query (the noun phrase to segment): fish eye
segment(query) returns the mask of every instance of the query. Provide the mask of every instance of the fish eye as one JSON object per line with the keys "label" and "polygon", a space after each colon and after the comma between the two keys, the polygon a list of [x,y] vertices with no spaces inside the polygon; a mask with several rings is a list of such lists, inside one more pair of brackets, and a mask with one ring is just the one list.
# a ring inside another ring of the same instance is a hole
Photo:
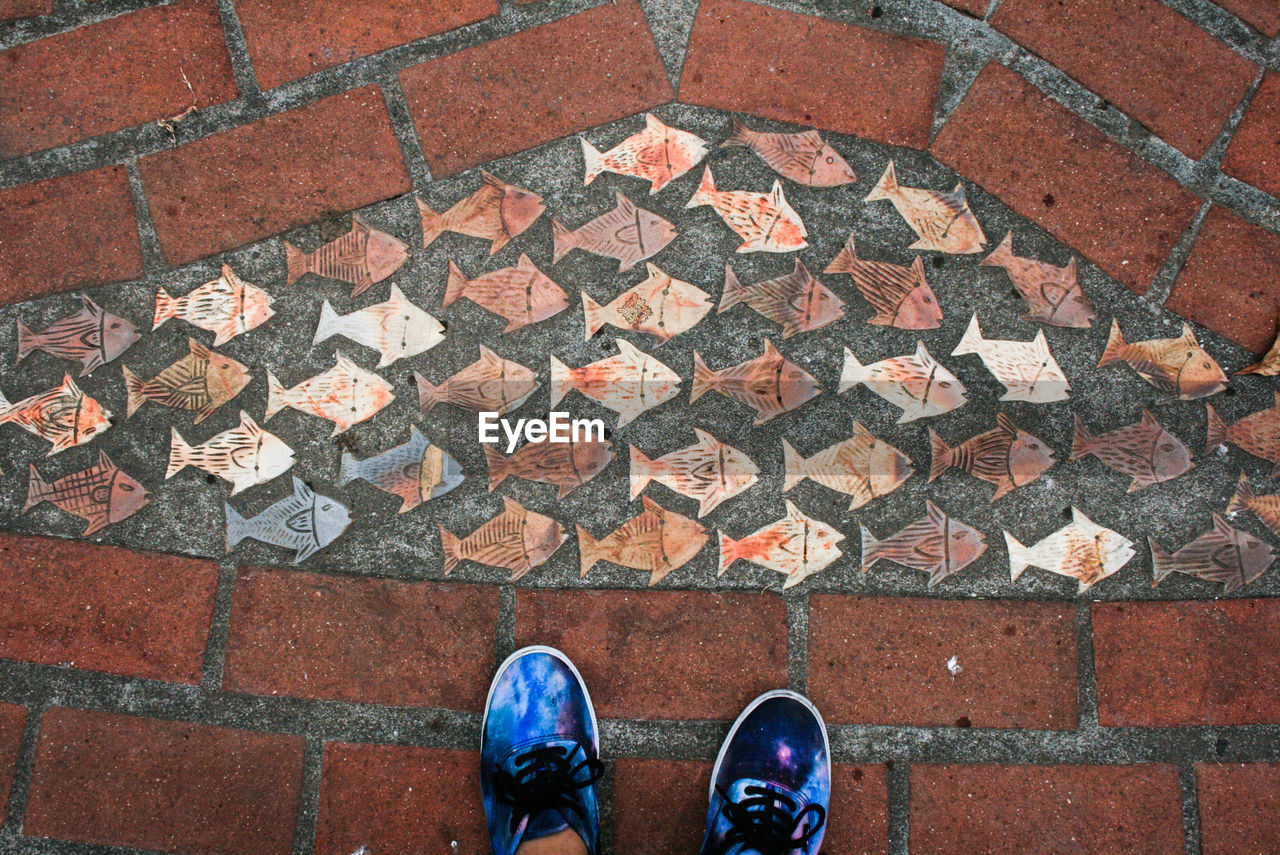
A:
{"label": "fish eye", "polygon": [[1164,443],[1159,446],[1159,450],[1166,452],[1171,452],[1174,450],[1174,446],[1169,443]]}
{"label": "fish eye", "polygon": [[110,326],[111,329],[117,329],[121,326],[119,322],[113,322]]}
{"label": "fish eye", "polygon": [[962,540],[965,536],[965,532],[956,532],[952,534],[954,540]]}
{"label": "fish eye", "polygon": [[923,302],[925,303],[929,303],[933,302],[931,297],[929,295],[925,295],[923,298]]}
{"label": "fish eye", "polygon": [[123,491],[130,492],[134,491],[135,488],[131,485],[127,484],[120,484],[119,486]]}
{"label": "fish eye", "polygon": [[939,384],[940,388],[950,388],[952,384],[948,381],[941,381]]}
{"label": "fish eye", "polygon": [[323,511],[327,511],[331,509],[332,505],[327,503],[321,507],[322,512]]}
{"label": "fish eye", "polygon": [[826,159],[826,163],[830,164],[834,163],[834,157],[832,156],[827,156]]}

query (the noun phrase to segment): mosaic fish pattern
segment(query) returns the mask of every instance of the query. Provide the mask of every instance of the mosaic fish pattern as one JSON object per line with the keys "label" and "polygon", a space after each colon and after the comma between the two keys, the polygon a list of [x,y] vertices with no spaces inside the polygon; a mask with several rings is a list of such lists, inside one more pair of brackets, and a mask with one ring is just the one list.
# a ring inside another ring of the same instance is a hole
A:
{"label": "mosaic fish pattern", "polygon": [[672,181],[686,173],[705,157],[708,148],[705,140],[693,133],[669,126],[652,114],[645,114],[645,128],[606,152],[599,151],[584,138],[580,138],[584,162],[584,185],[590,185],[596,177],[605,172],[634,177],[650,182],[650,194],[657,193]]}
{"label": "mosaic fish pattern", "polygon": [[1024,546],[1009,532],[1004,532],[1012,581],[1017,581],[1028,567],[1034,566],[1056,574],[1076,579],[1081,594],[1098,582],[1116,573],[1136,554],[1133,543],[1118,533],[1095,523],[1077,508],[1073,507],[1071,523],[1032,546]]}
{"label": "mosaic fish pattern", "polygon": [[547,560],[569,538],[561,524],[552,518],[530,511],[509,497],[503,497],[504,510],[463,539],[439,525],[439,530],[443,555],[443,572],[446,577],[464,560],[511,571],[510,582],[516,581]]}
{"label": "mosaic fish pattern", "polygon": [[355,424],[373,417],[395,399],[391,386],[380,376],[364,369],[340,353],[336,353],[335,366],[287,390],[271,371],[267,371],[268,397],[264,419],[269,419],[285,408],[292,408],[334,422],[333,436],[343,433]]}
{"label": "mosaic fish pattern", "polygon": [[510,184],[490,173],[482,170],[480,188],[441,214],[431,208],[419,198],[416,202],[421,219],[424,248],[429,247],[446,231],[490,241],[489,255],[494,255],[513,239],[522,234],[544,214],[546,207],[541,196],[527,189]]}
{"label": "mosaic fish pattern", "polygon": [[986,241],[982,228],[966,202],[963,186],[959,184],[949,193],[901,186],[898,182],[894,160],[890,160],[883,174],[866,198],[866,202],[889,200],[919,239],[907,248],[958,254],[979,253]]}
{"label": "mosaic fish pattern", "polygon": [[930,588],[949,576],[961,571],[982,556],[987,548],[983,534],[972,527],[952,518],[930,501],[926,501],[926,516],[884,540],[877,539],[865,525],[860,526],[862,547],[862,570],[865,574],[879,561],[885,560],[928,573]]}
{"label": "mosaic fish pattern", "polygon": [[975,312],[961,340],[953,351],[952,356],[977,354],[991,374],[1007,388],[1000,401],[1023,401],[1031,403],[1046,403],[1068,399],[1071,385],[1051,352],[1043,330],[1038,331],[1032,342],[987,339],[983,337]]}
{"label": "mosaic fish pattern", "polygon": [[439,384],[433,384],[422,374],[415,372],[414,377],[418,392],[420,411],[424,414],[444,403],[476,412],[492,411],[501,415],[517,408],[531,396],[540,385],[533,371],[520,364],[502,357],[483,345],[479,345],[479,360],[465,367]]}
{"label": "mosaic fish pattern", "polygon": [[984,266],[994,266],[1004,269],[1012,283],[1027,305],[1028,312],[1021,317],[1026,321],[1070,328],[1089,328],[1096,317],[1091,302],[1078,282],[1077,260],[1073,257],[1064,268],[1044,262],[1014,255],[1012,242],[1013,234],[1011,230],[996,248],[979,263]]}
{"label": "mosaic fish pattern", "polygon": [[661,345],[676,335],[694,328],[713,307],[708,294],[690,283],[672,277],[651,263],[646,263],[648,277],[619,295],[607,305],[603,306],[584,290],[581,295],[584,319],[584,337],[589,340],[605,325],[651,334],[657,339],[655,346]]}
{"label": "mosaic fish pattern", "polygon": [[466,479],[459,462],[439,447],[429,442],[417,427],[413,425],[409,441],[368,458],[358,459],[350,452],[342,452],[337,483],[341,487],[359,478],[402,500],[398,513],[404,513],[426,502],[444,495],[456,488]]}
{"label": "mosaic fish pattern", "polygon": [[126,319],[106,311],[87,296],[81,296],[81,310],[57,321],[37,334],[17,320],[17,350],[16,361],[21,362],[37,349],[55,357],[79,362],[81,367],[79,376],[84,377],[103,365],[118,358],[139,340],[140,336],[135,325]]}
{"label": "mosaic fish pattern", "polygon": [[527,255],[521,254],[516,265],[483,274],[468,280],[457,265],[450,259],[448,278],[442,308],[446,308],[462,297],[509,321],[502,332],[507,333],[552,317],[568,308],[568,298],[564,290],[534,265]]}
{"label": "mosaic fish pattern", "polygon": [[647,496],[641,495],[642,512],[599,541],[581,526],[576,526],[580,557],[580,576],[584,577],[595,564],[602,561],[649,573],[649,586],[656,585],[672,572],[682,567],[701,551],[709,536],[708,531],[697,521],[667,510]]}
{"label": "mosaic fish pattern", "polygon": [[126,418],[132,417],[148,400],[167,407],[195,411],[195,424],[201,423],[220,407],[240,394],[252,378],[247,366],[229,357],[216,352],[193,339],[189,339],[187,355],[172,364],[150,380],[143,379],[126,366],[121,366],[127,392]]}
{"label": "mosaic fish pattern", "polygon": [[262,428],[245,412],[240,412],[240,425],[216,435],[203,443],[193,446],[184,439],[175,427],[171,427],[171,449],[165,476],[166,481],[190,465],[230,482],[233,486],[232,496],[252,486],[270,481],[292,467],[294,463],[294,451],[279,437]]}
{"label": "mosaic fish pattern", "polygon": [[391,284],[389,300],[345,315],[338,315],[328,300],[324,301],[312,344],[318,344],[335,336],[341,336],[378,352],[380,357],[377,367],[382,368],[404,358],[420,355],[444,340],[444,326],[434,317],[411,302],[396,285]]}
{"label": "mosaic fish pattern", "polygon": [[1227,377],[1214,359],[1202,348],[1189,324],[1183,324],[1182,335],[1176,338],[1156,339],[1129,344],[1124,340],[1118,320],[1113,319],[1108,340],[1097,367],[1103,367],[1121,362],[1127,364],[1138,374],[1162,392],[1175,395],[1181,400],[1196,400],[1213,395],[1227,388]]}
{"label": "mosaic fish pattern", "polygon": [[719,532],[719,562],[717,575],[722,576],[732,564],[739,560],[745,560],[780,573],[786,577],[783,586],[784,590],[795,586],[810,576],[826,568],[843,555],[839,546],[846,536],[827,523],[807,516],[792,501],[785,501],[786,515],[781,519],[769,524],[738,540],[734,540],[723,531]]}
{"label": "mosaic fish pattern", "polygon": [[1053,466],[1056,461],[1052,450],[1044,441],[1021,429],[1005,413],[997,413],[995,428],[977,435],[954,447],[950,446],[933,431],[929,432],[932,456],[929,478],[930,483],[951,468],[960,469],[997,487],[993,501],[1001,498],[1017,488],[1032,483]]}
{"label": "mosaic fish pattern", "polygon": [[140,511],[149,503],[149,493],[141,483],[114,464],[105,452],[99,451],[97,461],[93,466],[51,482],[45,480],[33,463],[29,468],[28,489],[22,513],[27,513],[43,502],[49,502],[64,511],[84,520],[87,526],[80,536],[88,536],[111,524],[124,520]]}
{"label": "mosaic fish pattern", "polygon": [[345,282],[353,286],[350,296],[354,298],[362,294],[375,284],[382,281],[400,269],[409,258],[408,245],[391,235],[371,228],[354,216],[351,231],[310,253],[305,252],[285,241],[287,284],[293,284],[308,273]]}
{"label": "mosaic fish pattern", "polygon": [[1280,391],[1276,391],[1274,399],[1274,405],[1270,408],[1249,414],[1227,426],[1211,405],[1206,404],[1207,423],[1206,432],[1206,451],[1229,443],[1274,465],[1270,475],[1280,474]]}
{"label": "mosaic fish pattern", "polygon": [[1153,538],[1148,538],[1153,564],[1153,585],[1157,585],[1173,572],[1178,572],[1223,585],[1223,593],[1230,593],[1255,580],[1273,564],[1276,554],[1272,547],[1253,535],[1232,526],[1216,512],[1212,515],[1213,528],[1175,552],[1169,552]]}
{"label": "mosaic fish pattern", "polygon": [[698,353],[694,351],[694,378],[690,396],[690,404],[708,392],[717,392],[748,406],[757,412],[752,426],[762,424],[781,414],[792,411],[818,395],[821,389],[815,378],[783,356],[770,341],[766,339],[763,355],[731,367],[715,371],[709,368]]}
{"label": "mosaic fish pattern", "polygon": [[296,475],[293,479],[293,493],[250,518],[245,517],[227,502],[224,506],[226,521],[226,546],[228,553],[244,539],[250,538],[278,547],[295,550],[294,563],[299,563],[330,544],[342,534],[351,522],[348,508],[335,499],[316,493]]}
{"label": "mosaic fish pattern", "polygon": [[1089,455],[1095,456],[1110,468],[1132,478],[1128,488],[1129,493],[1181,476],[1193,467],[1189,451],[1181,441],[1161,425],[1149,411],[1144,411],[1141,421],[1103,434],[1095,435],[1090,433],[1079,416],[1075,416],[1075,425],[1070,462]]}
{"label": "mosaic fish pattern", "polygon": [[741,451],[717,439],[705,430],[693,428],[697,441],[694,445],[651,459],[634,446],[630,450],[630,497],[635,500],[652,480],[676,492],[699,502],[698,518],[705,516],[725,501],[742,493],[757,483],[760,469]]}
{"label": "mosaic fish pattern", "polygon": [[843,303],[837,295],[815,278],[797,257],[793,272],[744,286],[730,267],[726,265],[724,286],[717,312],[724,313],[739,304],[746,304],[763,316],[782,325],[784,339],[800,333],[820,329],[844,316]]}
{"label": "mosaic fish pattern", "polygon": [[886,495],[901,486],[914,472],[910,459],[897,448],[873,435],[869,429],[855,419],[852,436],[805,459],[786,439],[782,440],[784,456],[784,492],[790,491],[807,478],[828,488],[851,496],[850,511],[855,510],[876,498]]}
{"label": "mosaic fish pattern", "polygon": [[888,262],[866,260],[858,257],[854,239],[852,235],[824,272],[829,274],[848,273],[859,291],[875,309],[877,313],[866,322],[876,325],[893,326],[902,329],[915,330],[934,329],[940,327],[943,315],[935,294],[927,282],[922,259],[918,254],[910,266],[906,267]]}
{"label": "mosaic fish pattern", "polygon": [[677,235],[677,228],[664,218],[633,203],[618,190],[615,194],[616,207],[572,231],[553,218],[553,263],[558,262],[572,250],[577,249],[600,256],[619,260],[621,272],[627,270],[639,262],[652,257],[666,247]]}
{"label": "mosaic fish pattern", "polygon": [[768,194],[745,191],[722,191],[717,189],[709,165],[704,171],[699,187],[687,203],[686,208],[711,206],[721,218],[743,241],[735,252],[789,252],[808,247],[806,227],[799,216],[786,200],[781,183],[776,180]]}
{"label": "mosaic fish pattern", "polygon": [[607,467],[613,456],[612,442],[592,438],[574,439],[571,434],[569,442],[536,441],[527,443],[506,458],[492,445],[484,445],[484,452],[489,474],[489,491],[493,491],[504,481],[511,477],[553,485],[558,488],[557,498],[562,498],[593,479]]}
{"label": "mosaic fish pattern", "polygon": [[752,130],[734,116],[730,134],[720,146],[725,147],[745,147],[755,154],[777,173],[788,179],[810,187],[837,187],[857,181],[856,174],[840,154],[831,146],[824,142],[817,130],[794,133],[771,133]]}
{"label": "mosaic fish pattern", "polygon": [[0,394],[0,424],[13,424],[51,443],[48,457],[95,439],[112,426],[112,414],[96,400],[82,391],[68,375],[64,375],[63,383],[54,388],[11,404]]}
{"label": "mosaic fish pattern", "polygon": [[964,405],[968,400],[965,388],[953,374],[934,359],[921,341],[913,354],[888,359],[869,365],[863,365],[849,349],[845,347],[845,356],[838,390],[840,394],[863,384],[879,397],[901,408],[903,412],[898,420],[900,424],[949,412]]}
{"label": "mosaic fish pattern", "polygon": [[570,392],[576,390],[618,414],[617,428],[622,428],[644,412],[671,400],[680,392],[680,375],[668,366],[623,339],[615,339],[619,354],[578,368],[570,368],[554,356],[550,356],[550,406],[554,407]]}
{"label": "mosaic fish pattern", "polygon": [[224,264],[219,277],[200,286],[184,296],[174,298],[162,287],[157,290],[153,320],[153,329],[159,328],[169,320],[176,318],[204,330],[215,333],[213,346],[217,347],[260,326],[276,314],[272,308],[273,298],[263,290],[241,279],[229,266]]}

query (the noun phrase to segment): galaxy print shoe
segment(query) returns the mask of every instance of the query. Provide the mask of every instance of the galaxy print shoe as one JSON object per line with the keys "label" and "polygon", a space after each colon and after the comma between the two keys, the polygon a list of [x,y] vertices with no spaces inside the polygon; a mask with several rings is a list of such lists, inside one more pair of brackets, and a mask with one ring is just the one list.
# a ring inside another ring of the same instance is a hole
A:
{"label": "galaxy print shoe", "polygon": [[499,667],[490,687],[482,725],[481,762],[482,796],[495,855],[513,855],[522,843],[546,837],[570,828],[582,838],[590,855],[598,854],[598,810],[596,784],[604,769],[598,758],[597,720],[586,688],[576,668],[560,651],[544,646],[530,646],[514,653]]}
{"label": "galaxy print shoe", "polygon": [[712,775],[708,819],[701,855],[816,855],[822,843],[830,794],[830,764],[827,732],[820,714],[806,698],[790,691],[776,690],[757,697],[739,716],[719,752]]}

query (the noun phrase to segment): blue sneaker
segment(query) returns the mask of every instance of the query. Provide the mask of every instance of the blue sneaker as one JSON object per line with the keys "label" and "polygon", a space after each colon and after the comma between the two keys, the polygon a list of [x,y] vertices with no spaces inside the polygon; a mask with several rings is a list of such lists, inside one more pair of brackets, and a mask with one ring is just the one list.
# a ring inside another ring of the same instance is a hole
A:
{"label": "blue sneaker", "polygon": [[815,707],[805,697],[786,690],[775,690],[757,697],[739,716],[721,748],[712,773],[709,812],[701,855],[795,855],[817,855],[822,844],[830,795],[829,744],[825,724]]}
{"label": "blue sneaker", "polygon": [[560,651],[544,646],[529,646],[513,654],[499,667],[489,690],[482,726],[481,761],[481,792],[495,855],[513,855],[521,844],[571,828],[584,840],[589,855],[598,853],[598,809],[596,783],[604,771],[598,756],[597,721],[587,689],[574,665]]}

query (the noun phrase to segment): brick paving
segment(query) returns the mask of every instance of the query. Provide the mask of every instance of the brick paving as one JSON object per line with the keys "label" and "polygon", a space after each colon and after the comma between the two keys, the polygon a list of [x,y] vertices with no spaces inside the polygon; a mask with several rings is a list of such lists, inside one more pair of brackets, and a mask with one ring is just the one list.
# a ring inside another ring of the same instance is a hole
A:
{"label": "brick paving", "polygon": [[[1018,252],[1064,264],[1074,256],[1103,321],[1077,339],[1050,332],[1086,423],[1116,427],[1150,406],[1193,451],[1198,467],[1182,480],[1132,496],[1095,460],[1052,469],[1053,484],[996,504],[954,472],[927,489],[988,536],[986,558],[934,590],[905,569],[857,570],[857,522],[887,533],[920,516],[927,433],[895,433],[894,415],[864,392],[820,395],[786,435],[809,453],[851,412],[903,444],[918,472],[901,494],[851,514],[812,484],[795,489],[796,502],[840,521],[846,558],[784,595],[773,572],[737,566],[718,578],[711,550],[649,591],[638,573],[600,565],[581,581],[571,548],[514,586],[472,564],[441,580],[434,519],[467,533],[497,504],[481,485],[461,489],[456,516],[398,515],[374,491],[340,490],[357,518],[379,520],[298,570],[265,546],[222,552],[222,489],[193,474],[145,477],[153,507],[89,540],[49,506],[21,515],[27,463],[64,474],[81,448],[45,462],[43,444],[6,426],[0,556],[0,851],[20,853],[308,853],[485,851],[474,754],[486,682],[496,662],[525,642],[560,645],[585,673],[603,722],[606,848],[621,855],[692,850],[700,834],[711,757],[736,710],[762,689],[806,690],[828,717],[836,763],[827,852],[915,855],[942,851],[1275,853],[1280,761],[1280,581],[1274,568],[1236,594],[1184,577],[1152,589],[1143,533],[1179,546],[1205,530],[1243,471],[1270,493],[1269,467],[1239,451],[1202,454],[1203,406],[1173,403],[1127,373],[1093,371],[1112,315],[1143,338],[1174,334],[1182,315],[1230,373],[1272,343],[1280,300],[1280,156],[1275,141],[1280,15],[1270,0],[1045,3],[1040,0],[859,0],[846,4],[557,0],[420,4],[182,0],[169,4],[0,0],[0,382],[10,401],[57,383],[66,364],[41,355],[14,367],[14,317],[36,329],[66,314],[77,289],[139,322],[149,344],[121,360],[149,376],[185,351],[190,327],[176,323],[145,333],[156,286],[184,294],[227,263],[278,298],[275,326],[226,347],[256,373],[251,412],[260,412],[264,367],[295,381],[331,365],[331,353],[307,354],[321,296],[350,312],[346,286],[283,285],[278,235],[311,247],[345,232],[350,211],[412,243],[415,255],[395,280],[436,314],[446,256],[478,272],[485,251],[453,235],[423,254],[412,192],[442,210],[473,190],[476,165],[543,192],[557,218],[574,226],[597,214],[613,186],[692,228],[661,263],[716,294],[734,242],[710,212],[680,213],[692,186],[645,198],[630,179],[580,186],[578,132],[605,149],[637,129],[644,110],[718,141],[732,110],[769,129],[822,128],[859,174],[850,196],[786,189],[812,230],[805,262],[817,272],[854,228],[862,247],[907,264],[909,232],[888,206],[861,203],[890,156],[905,184],[947,189],[961,180],[991,243],[1013,228]],[[1135,564],[1088,592],[1036,570],[1010,584],[999,530],[1032,543],[1056,529],[1069,502],[1139,541]],[[925,338],[950,367],[955,317],[1019,314],[1006,280],[974,260],[926,256],[951,337]],[[523,502],[603,536],[629,515],[625,477],[555,503],[539,487],[503,485]],[[475,441],[445,416],[418,417],[406,377],[415,365],[384,371],[399,396],[380,431],[352,431],[359,457],[403,440],[411,420],[451,449]],[[115,460],[163,467],[169,422],[140,414],[103,438]],[[754,355],[767,321],[735,319],[694,344],[717,367]],[[549,351],[577,366],[608,351],[534,329],[503,353],[542,370]],[[485,314],[467,307],[439,313],[450,325],[436,380],[472,361]],[[941,434],[963,438],[990,426],[999,386],[970,366],[956,368],[976,401]],[[1228,422],[1271,404],[1274,380],[1251,377],[1211,401]],[[293,412],[268,424],[299,450],[337,457],[326,427]],[[841,347],[798,338],[781,346],[833,390]],[[573,256],[556,269],[567,290],[604,294],[613,266]],[[642,449],[668,450],[686,423],[659,411],[624,437]],[[772,507],[738,498],[712,524],[737,536],[777,517]],[[725,187],[771,182],[744,153],[710,160]],[[698,412],[712,431],[741,422],[741,405],[711,395]],[[1069,410],[1038,422],[1063,459],[1071,441]],[[114,364],[84,381],[124,415]],[[689,344],[670,343],[658,355],[687,372]],[[903,353],[917,337],[901,334],[875,358]],[[779,463],[768,457],[761,485],[777,491]],[[530,230],[541,266],[550,226]],[[1244,515],[1231,520],[1276,545],[1268,531]],[[1001,324],[999,337],[1028,338],[1032,327]],[[461,461],[469,475],[484,471],[478,453]],[[266,492],[233,501],[259,511]]]}

